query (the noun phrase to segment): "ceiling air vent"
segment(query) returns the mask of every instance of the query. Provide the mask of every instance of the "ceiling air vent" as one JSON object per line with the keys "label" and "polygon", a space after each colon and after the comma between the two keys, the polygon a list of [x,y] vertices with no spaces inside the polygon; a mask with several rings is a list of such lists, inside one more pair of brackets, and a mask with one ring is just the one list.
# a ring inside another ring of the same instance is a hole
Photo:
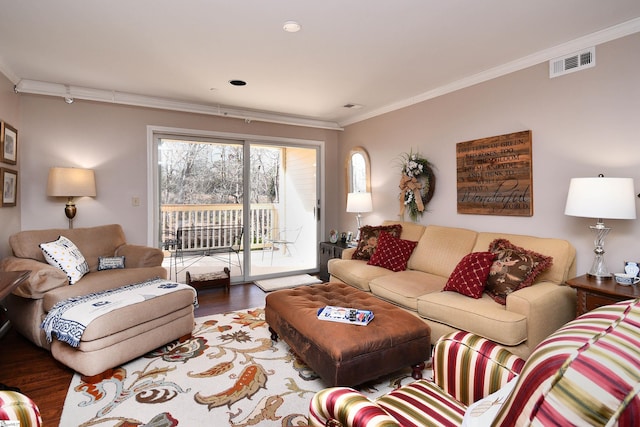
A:
{"label": "ceiling air vent", "polygon": [[559,76],[595,66],[595,46],[560,58],[553,59],[549,61],[549,66],[550,78],[558,77]]}

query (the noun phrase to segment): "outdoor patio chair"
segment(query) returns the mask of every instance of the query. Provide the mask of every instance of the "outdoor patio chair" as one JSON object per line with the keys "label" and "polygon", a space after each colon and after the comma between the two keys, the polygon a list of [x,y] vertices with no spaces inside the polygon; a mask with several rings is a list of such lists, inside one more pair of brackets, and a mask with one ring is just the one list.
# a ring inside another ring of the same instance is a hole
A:
{"label": "outdoor patio chair", "polygon": [[266,238],[262,253],[262,258],[264,261],[264,255],[265,251],[271,251],[271,264],[273,264],[273,255],[274,251],[281,247],[283,251],[283,255],[287,254],[292,255],[291,248],[296,249],[295,245],[302,231],[302,226],[294,229],[285,229],[279,230],[273,228],[269,234],[270,238]]}

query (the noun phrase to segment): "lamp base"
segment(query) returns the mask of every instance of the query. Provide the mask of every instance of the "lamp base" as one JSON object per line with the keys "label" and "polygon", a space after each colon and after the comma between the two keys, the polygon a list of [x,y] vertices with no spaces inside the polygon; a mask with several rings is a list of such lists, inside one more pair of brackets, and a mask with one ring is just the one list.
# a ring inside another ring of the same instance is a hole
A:
{"label": "lamp base", "polygon": [[356,217],[357,223],[357,231],[355,235],[355,241],[358,242],[359,242],[360,236],[361,220],[361,216],[362,217],[360,213],[357,213]]}
{"label": "lamp base", "polygon": [[606,265],[604,257],[605,252],[604,247],[604,240],[611,228],[605,227],[603,222],[600,218],[595,226],[590,226],[590,228],[595,234],[594,244],[595,246],[594,251],[595,257],[590,270],[587,274],[598,279],[610,279],[611,275]]}
{"label": "lamp base", "polygon": [[69,223],[69,229],[73,229],[73,220],[77,212],[77,209],[72,197],[69,197],[67,202],[65,206],[65,214],[68,219]]}

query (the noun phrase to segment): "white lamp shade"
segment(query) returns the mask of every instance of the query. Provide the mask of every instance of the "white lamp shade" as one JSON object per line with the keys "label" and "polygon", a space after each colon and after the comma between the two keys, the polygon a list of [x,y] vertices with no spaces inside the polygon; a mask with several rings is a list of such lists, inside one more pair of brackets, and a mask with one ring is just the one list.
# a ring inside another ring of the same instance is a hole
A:
{"label": "white lamp shade", "polygon": [[572,216],[603,219],[636,219],[635,193],[633,179],[629,178],[592,177],[588,178],[571,178],[564,214]]}
{"label": "white lamp shade", "polygon": [[346,211],[349,212],[363,213],[372,211],[372,200],[371,193],[363,192],[357,193],[348,193],[347,202],[347,207]]}
{"label": "white lamp shade", "polygon": [[95,175],[93,170],[89,169],[52,167],[49,172],[47,188],[47,195],[54,197],[80,197],[87,196],[96,197]]}

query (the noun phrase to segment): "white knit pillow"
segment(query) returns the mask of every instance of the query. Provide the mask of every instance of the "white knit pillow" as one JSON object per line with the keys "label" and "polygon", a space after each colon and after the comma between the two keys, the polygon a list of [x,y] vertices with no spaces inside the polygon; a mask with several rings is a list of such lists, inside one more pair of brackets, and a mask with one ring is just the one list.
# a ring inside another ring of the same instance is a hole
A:
{"label": "white knit pillow", "polygon": [[82,278],[85,274],[89,272],[89,267],[84,257],[74,243],[64,236],[59,236],[58,239],[52,242],[43,243],[39,245],[47,262],[51,265],[59,268],[66,273],[70,284],[72,285]]}

